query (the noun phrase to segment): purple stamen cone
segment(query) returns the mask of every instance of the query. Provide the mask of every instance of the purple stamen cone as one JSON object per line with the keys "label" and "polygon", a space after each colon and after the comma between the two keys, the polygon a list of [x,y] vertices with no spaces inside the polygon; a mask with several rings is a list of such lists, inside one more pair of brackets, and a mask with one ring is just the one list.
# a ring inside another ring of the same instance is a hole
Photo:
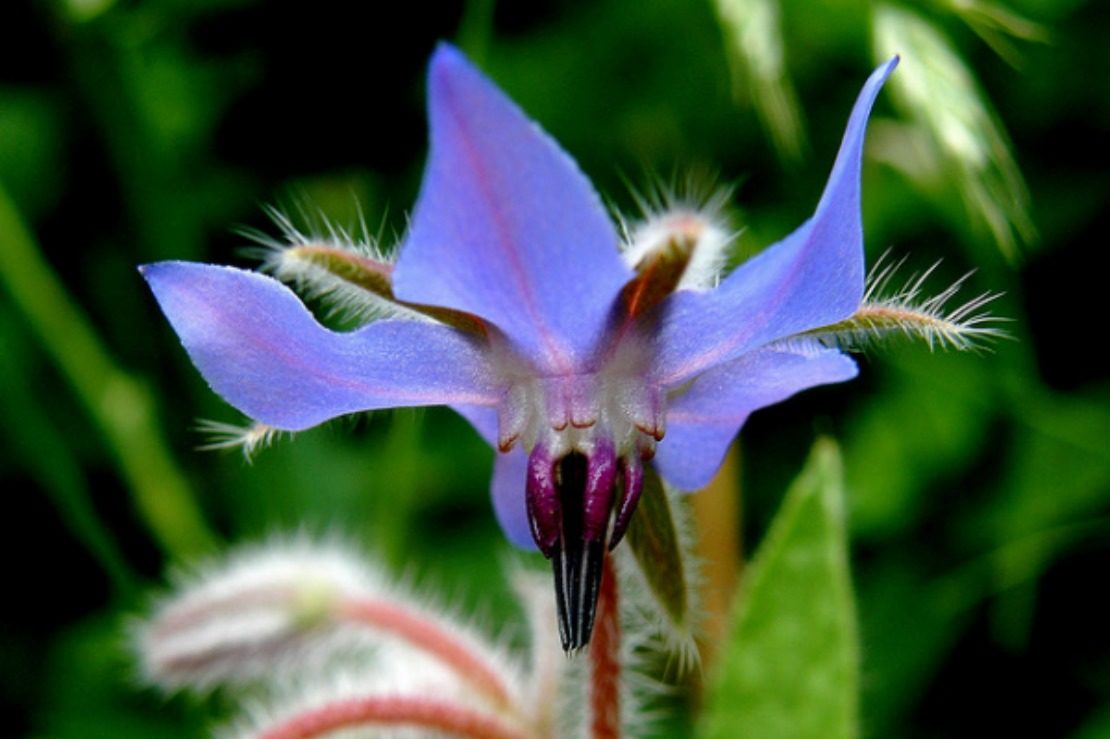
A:
{"label": "purple stamen cone", "polygon": [[589,540],[603,539],[606,535],[609,525],[614,499],[614,491],[617,474],[617,460],[614,447],[611,441],[604,437],[599,439],[595,447],[587,456],[588,461],[583,504],[583,536]]}
{"label": "purple stamen cone", "polygon": [[536,446],[529,458],[527,488],[527,508],[534,539],[545,557],[551,560],[554,570],[560,634],[564,649],[569,652],[579,649],[589,641],[596,610],[608,529],[613,509],[618,466],[612,442],[602,439],[588,455],[574,451],[553,462],[545,446]]}
{"label": "purple stamen cone", "polygon": [[643,464],[637,456],[630,456],[621,461],[620,493],[614,517],[613,529],[609,545],[611,551],[622,539],[629,525],[642,491],[644,482],[644,473]]}
{"label": "purple stamen cone", "polygon": [[558,484],[563,511],[560,540],[552,559],[554,571],[560,634],[563,648],[569,653],[578,650],[587,644],[592,631],[601,579],[603,559],[606,553],[604,535],[592,538],[587,536],[585,496],[589,475],[589,459],[582,454],[574,452],[567,455],[557,463]]}
{"label": "purple stamen cone", "polygon": [[537,446],[529,457],[526,487],[526,500],[528,517],[533,539],[545,557],[550,558],[555,554],[561,535],[561,514],[560,495],[555,475],[555,464],[545,447]]}

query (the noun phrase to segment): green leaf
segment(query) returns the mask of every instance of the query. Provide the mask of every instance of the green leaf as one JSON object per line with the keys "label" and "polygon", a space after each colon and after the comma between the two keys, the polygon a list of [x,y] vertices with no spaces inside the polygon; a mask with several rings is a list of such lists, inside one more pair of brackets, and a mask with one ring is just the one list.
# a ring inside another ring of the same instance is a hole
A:
{"label": "green leaf", "polygon": [[716,674],[707,686],[701,736],[733,737],[846,739],[858,735],[858,632],[849,572],[843,506],[842,470],[838,449],[832,441],[817,442],[804,470],[791,488],[740,589],[733,620]]}
{"label": "green leaf", "polygon": [[[23,336],[22,328],[8,310],[0,310],[0,335],[4,336],[4,350],[0,354],[0,417],[9,420],[0,431],[0,439],[14,455],[14,459],[37,481],[51,498],[59,516],[73,534],[97,560],[111,579],[118,594],[131,593],[136,586],[136,578],[118,545],[112,532],[101,519],[93,503],[93,493],[81,468],[76,450],[42,407],[37,406],[28,358],[27,337]],[[0,298],[0,308],[7,309],[7,304]]]}

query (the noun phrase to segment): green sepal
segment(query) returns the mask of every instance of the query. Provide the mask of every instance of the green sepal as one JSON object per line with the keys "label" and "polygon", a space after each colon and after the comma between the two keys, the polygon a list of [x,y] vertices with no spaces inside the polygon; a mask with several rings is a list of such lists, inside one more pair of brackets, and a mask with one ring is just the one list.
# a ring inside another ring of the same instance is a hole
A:
{"label": "green sepal", "polygon": [[686,628],[690,619],[687,577],[678,531],[670,501],[660,478],[651,468],[646,468],[643,489],[626,536],[629,547],[649,589],[668,620],[676,627]]}
{"label": "green sepal", "polygon": [[273,262],[271,269],[279,279],[290,280],[325,293],[339,284],[365,292],[367,299],[381,304],[423,315],[469,333],[484,335],[487,329],[481,319],[468,313],[447,308],[412,303],[397,299],[392,290],[392,264],[359,253],[353,249],[326,243],[304,243],[286,247]]}

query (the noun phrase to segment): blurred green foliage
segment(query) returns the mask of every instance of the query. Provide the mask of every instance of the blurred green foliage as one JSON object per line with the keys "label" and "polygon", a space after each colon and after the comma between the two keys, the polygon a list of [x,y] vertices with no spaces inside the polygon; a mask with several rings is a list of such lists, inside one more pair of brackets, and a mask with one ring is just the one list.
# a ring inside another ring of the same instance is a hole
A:
{"label": "blurred green foliage", "polygon": [[192,736],[230,709],[220,700],[163,699],[134,687],[123,624],[147,602],[141,592],[180,556],[281,528],[340,529],[380,552],[401,573],[420,578],[496,626],[515,617],[491,559],[510,556],[485,500],[491,453],[463,421],[442,409],[381,414],[283,439],[249,466],[236,454],[196,453],[195,419],[238,420],[201,382],[141,284],[133,265],[166,257],[246,264],[236,226],[269,229],[259,204],[302,199],[347,226],[362,212],[388,239],[403,230],[423,161],[422,67],[437,38],[459,38],[499,83],[576,157],[606,197],[626,210],[634,202],[626,182],[642,190],[688,172],[734,184],[739,256],[749,256],[788,232],[813,210],[858,86],[879,57],[897,49],[904,59],[873,119],[863,190],[870,260],[889,248],[919,269],[944,258],[935,286],[976,267],[971,290],[1005,292],[997,305],[1015,339],[981,356],[935,354],[913,345],[871,353],[858,382],[814,391],[755,415],[742,435],[746,542],[759,542],[819,430],[836,438],[842,450],[859,633],[864,736],[1110,736],[1110,610],[1099,600],[1110,561],[1110,385],[1097,343],[1106,286],[1092,259],[1109,228],[1110,164],[1102,144],[1110,127],[1110,98],[1102,81],[1110,8],[1092,0],[935,0],[925,3],[854,0],[630,0],[446,3],[435,6],[246,0],[42,0],[6,4],[0,30],[0,469],[8,503],[0,543],[10,584],[0,625],[0,708],[5,734],[65,737]]}

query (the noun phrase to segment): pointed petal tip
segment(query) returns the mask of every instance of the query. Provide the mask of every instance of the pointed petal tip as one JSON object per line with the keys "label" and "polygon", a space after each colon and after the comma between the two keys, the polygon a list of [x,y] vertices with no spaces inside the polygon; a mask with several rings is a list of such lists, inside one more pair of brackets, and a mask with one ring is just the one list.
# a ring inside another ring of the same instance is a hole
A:
{"label": "pointed petal tip", "polygon": [[460,310],[479,316],[502,331],[521,353],[548,369],[562,371],[588,360],[606,326],[612,302],[631,274],[618,252],[619,237],[599,197],[571,157],[458,49],[444,42],[435,49],[428,70],[429,159],[409,230],[393,273],[393,293],[402,300]]}
{"label": "pointed petal tip", "polygon": [[465,55],[456,45],[449,41],[440,39],[436,44],[431,59],[431,65],[434,66],[440,63],[446,63],[453,59],[465,59]]}
{"label": "pointed petal tip", "polygon": [[428,72],[429,90],[434,90],[440,82],[445,82],[460,74],[477,74],[478,70],[465,54],[459,48],[447,41],[439,41],[436,46],[429,62]]}
{"label": "pointed petal tip", "polygon": [[141,264],[136,269],[152,288],[156,290],[158,285],[166,284],[170,280],[192,276],[197,276],[218,271],[244,272],[233,267],[181,260],[163,260],[163,261]]}
{"label": "pointed petal tip", "polygon": [[884,62],[870,76],[880,84],[884,83],[901,61],[901,54],[896,54]]}
{"label": "pointed petal tip", "polygon": [[160,272],[164,267],[167,262],[154,262],[137,265],[136,268],[140,275],[148,282]]}
{"label": "pointed petal tip", "polygon": [[171,288],[175,278],[179,278],[190,273],[197,267],[212,267],[212,265],[173,260],[168,260],[140,265],[136,268],[153,293],[159,304],[163,303],[164,292],[167,288]]}
{"label": "pointed petal tip", "polygon": [[[865,282],[861,196],[861,173],[866,129],[873,106],[885,82],[901,59],[897,54],[872,71],[855,100],[833,167],[813,217],[785,238],[740,265],[713,292],[674,294],[661,333],[658,369],[665,385],[675,387],[703,372],[736,359],[766,343],[848,318],[858,307],[864,294]],[[665,446],[674,450],[673,441]]]}

